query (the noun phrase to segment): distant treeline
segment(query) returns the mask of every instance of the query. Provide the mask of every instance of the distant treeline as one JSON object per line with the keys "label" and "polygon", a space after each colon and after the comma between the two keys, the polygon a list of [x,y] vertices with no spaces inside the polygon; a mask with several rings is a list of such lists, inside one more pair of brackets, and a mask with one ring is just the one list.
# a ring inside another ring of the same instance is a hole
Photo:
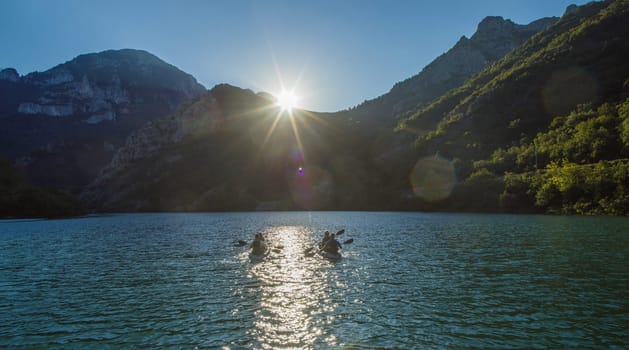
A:
{"label": "distant treeline", "polygon": [[0,218],[23,218],[28,217],[37,218],[41,217],[48,218],[55,218],[84,215],[85,211],[81,203],[73,197],[55,190],[48,190],[35,187],[31,185],[19,177],[9,162],[0,158]]}

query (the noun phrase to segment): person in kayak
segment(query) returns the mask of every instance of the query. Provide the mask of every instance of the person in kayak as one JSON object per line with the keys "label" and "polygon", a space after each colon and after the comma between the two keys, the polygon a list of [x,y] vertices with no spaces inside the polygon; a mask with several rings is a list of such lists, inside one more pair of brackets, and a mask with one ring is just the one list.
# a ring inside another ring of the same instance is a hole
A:
{"label": "person in kayak", "polygon": [[331,234],[329,238],[324,245],[322,250],[326,252],[334,254],[338,254],[339,249],[343,249],[340,243],[336,240],[335,235],[336,234]]}
{"label": "person in kayak", "polygon": [[322,249],[326,244],[330,238],[330,233],[329,231],[325,231],[324,236],[322,240],[319,244],[319,248]]}
{"label": "person in kayak", "polygon": [[265,253],[267,248],[262,233],[257,233],[251,245],[252,251],[253,254],[260,255]]}

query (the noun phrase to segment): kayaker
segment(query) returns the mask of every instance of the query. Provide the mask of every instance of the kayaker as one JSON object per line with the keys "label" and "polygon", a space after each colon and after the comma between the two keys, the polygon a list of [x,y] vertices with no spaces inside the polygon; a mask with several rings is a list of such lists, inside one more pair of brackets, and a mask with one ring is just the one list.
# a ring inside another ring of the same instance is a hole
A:
{"label": "kayaker", "polygon": [[264,253],[266,250],[266,244],[265,244],[263,235],[261,233],[257,233],[253,241],[251,246],[253,254],[259,255]]}
{"label": "kayaker", "polygon": [[320,241],[319,247],[321,248],[325,247],[325,246],[327,242],[330,238],[330,233],[329,231],[325,231],[324,236],[321,242]]}
{"label": "kayaker", "polygon": [[338,254],[339,249],[342,249],[341,243],[337,241],[335,237],[335,234],[331,234],[329,238],[323,247],[323,251],[330,253],[337,254]]}

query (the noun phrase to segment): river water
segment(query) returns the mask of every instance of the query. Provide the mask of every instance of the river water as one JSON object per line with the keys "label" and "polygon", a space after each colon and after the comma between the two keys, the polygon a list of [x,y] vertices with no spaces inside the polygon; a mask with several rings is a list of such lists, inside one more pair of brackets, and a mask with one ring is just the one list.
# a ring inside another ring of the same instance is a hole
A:
{"label": "river water", "polygon": [[[0,348],[151,348],[270,349],[293,348],[317,349],[432,348],[628,348],[629,342],[629,218],[352,212],[269,212],[257,213],[145,214],[101,216],[67,220],[0,221]],[[342,259],[334,262],[306,253],[326,231],[344,230],[340,242],[353,238],[353,243],[344,246]],[[235,246],[236,240],[251,240],[256,232],[263,232],[275,250],[262,261],[251,261],[246,247]]]}

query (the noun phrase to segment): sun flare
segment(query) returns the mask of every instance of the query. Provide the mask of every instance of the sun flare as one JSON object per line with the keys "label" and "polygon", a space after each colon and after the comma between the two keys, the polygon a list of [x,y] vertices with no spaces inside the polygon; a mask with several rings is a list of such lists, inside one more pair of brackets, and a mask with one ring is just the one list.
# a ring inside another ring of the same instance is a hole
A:
{"label": "sun flare", "polygon": [[280,93],[275,95],[276,101],[276,105],[280,107],[284,111],[290,112],[294,108],[298,108],[299,97],[291,91],[284,90]]}

